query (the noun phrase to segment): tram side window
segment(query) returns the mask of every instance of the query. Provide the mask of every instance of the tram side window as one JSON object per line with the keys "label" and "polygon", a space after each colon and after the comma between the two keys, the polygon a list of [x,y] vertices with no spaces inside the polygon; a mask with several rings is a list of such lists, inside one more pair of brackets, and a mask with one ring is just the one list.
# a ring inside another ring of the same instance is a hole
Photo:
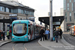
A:
{"label": "tram side window", "polygon": [[28,35],[30,35],[31,34],[30,25],[28,25]]}
{"label": "tram side window", "polygon": [[35,32],[37,35],[38,31],[38,27],[36,26]]}

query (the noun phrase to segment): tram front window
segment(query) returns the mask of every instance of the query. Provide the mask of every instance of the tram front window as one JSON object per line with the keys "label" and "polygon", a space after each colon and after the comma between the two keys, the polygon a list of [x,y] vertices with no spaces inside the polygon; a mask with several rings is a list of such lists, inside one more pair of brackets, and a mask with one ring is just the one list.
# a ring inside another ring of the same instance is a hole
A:
{"label": "tram front window", "polygon": [[21,36],[26,34],[27,26],[26,24],[14,24],[13,27],[13,34],[17,36]]}

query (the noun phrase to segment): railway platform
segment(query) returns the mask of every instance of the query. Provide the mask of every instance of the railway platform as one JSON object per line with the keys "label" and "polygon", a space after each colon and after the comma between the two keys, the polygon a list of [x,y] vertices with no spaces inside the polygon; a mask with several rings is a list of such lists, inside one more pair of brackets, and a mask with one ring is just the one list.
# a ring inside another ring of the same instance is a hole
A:
{"label": "railway platform", "polygon": [[11,38],[9,41],[5,35],[5,40],[1,40],[0,43],[0,47],[5,44],[11,42]]}
{"label": "railway platform", "polygon": [[[75,50],[75,46],[70,44],[62,37],[62,39],[60,39],[59,37],[58,42],[57,44],[56,41],[50,41],[50,39],[48,40],[40,41],[40,38],[38,41],[39,44],[44,47],[49,49],[50,50]],[[64,32],[64,35],[66,33],[67,34],[69,32]]]}

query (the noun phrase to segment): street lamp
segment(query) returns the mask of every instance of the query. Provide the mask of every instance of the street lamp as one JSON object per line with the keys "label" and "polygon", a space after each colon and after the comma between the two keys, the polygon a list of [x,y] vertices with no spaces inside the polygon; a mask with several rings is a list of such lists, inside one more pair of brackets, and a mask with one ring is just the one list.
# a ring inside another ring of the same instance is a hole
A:
{"label": "street lamp", "polygon": [[49,14],[50,18],[50,23],[49,21],[50,25],[49,23],[50,27],[50,40],[53,41],[53,22],[52,11],[52,0],[50,0],[50,16]]}

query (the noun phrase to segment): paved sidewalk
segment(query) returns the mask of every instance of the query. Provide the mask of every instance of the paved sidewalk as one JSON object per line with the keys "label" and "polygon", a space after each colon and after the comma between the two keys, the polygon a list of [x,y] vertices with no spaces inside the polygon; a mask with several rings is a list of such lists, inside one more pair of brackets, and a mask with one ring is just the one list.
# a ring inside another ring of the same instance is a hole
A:
{"label": "paved sidewalk", "polygon": [[12,41],[10,40],[12,39],[8,40],[6,36],[5,39],[5,40],[0,41],[0,47],[5,44]]}
{"label": "paved sidewalk", "polygon": [[60,38],[57,44],[55,41],[52,41],[48,40],[42,41],[38,40],[38,43],[42,46],[49,49],[50,50],[75,50],[75,46],[72,45],[65,41],[63,37],[61,40]]}

